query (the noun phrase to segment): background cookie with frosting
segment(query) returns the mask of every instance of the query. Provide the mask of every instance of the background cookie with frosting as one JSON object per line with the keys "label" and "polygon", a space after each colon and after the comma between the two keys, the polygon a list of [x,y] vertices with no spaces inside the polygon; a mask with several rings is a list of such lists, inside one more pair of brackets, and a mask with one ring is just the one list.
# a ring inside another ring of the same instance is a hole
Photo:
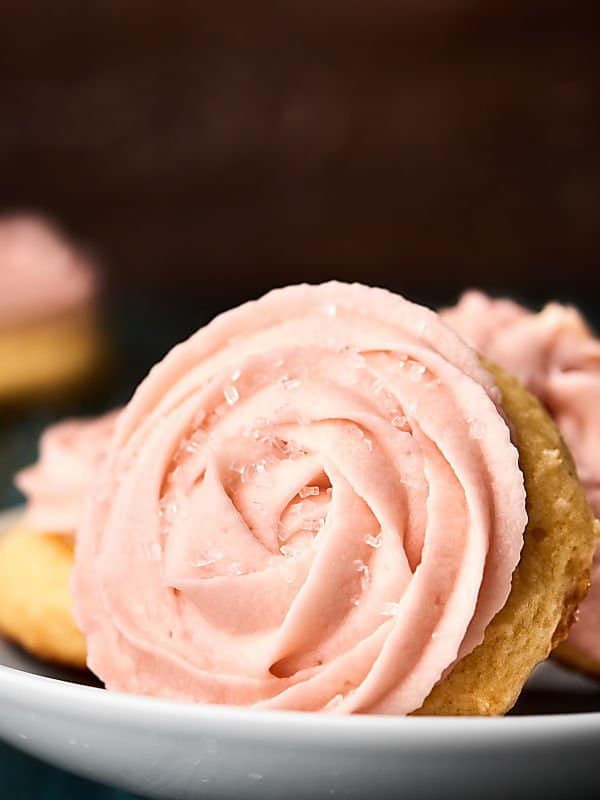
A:
{"label": "background cookie with frosting", "polygon": [[[491,298],[480,292],[471,291],[464,294],[456,306],[442,311],[441,316],[474,347],[486,356],[510,371],[539,399],[557,424],[573,454],[579,475],[595,516],[600,516],[600,457],[598,446],[600,439],[600,343],[579,312],[573,307],[550,303],[540,313],[535,313],[509,300]],[[600,678],[600,548],[594,560],[591,588],[568,639],[556,652],[557,657],[569,664]]]}
{"label": "background cookie with frosting", "polygon": [[0,217],[0,404],[20,402],[40,397],[44,399],[76,386],[106,367],[107,345],[98,320],[98,276],[88,257],[67,241],[56,227],[41,217],[14,214]]}
{"label": "background cookie with frosting", "polygon": [[74,555],[74,541],[83,513],[85,503],[114,427],[117,411],[92,420],[68,420],[52,426],[41,436],[39,461],[16,475],[15,482],[28,500],[24,515],[14,528],[0,538],[0,632],[40,658],[77,668],[85,668],[86,650],[84,638],[73,621],[70,581]]}

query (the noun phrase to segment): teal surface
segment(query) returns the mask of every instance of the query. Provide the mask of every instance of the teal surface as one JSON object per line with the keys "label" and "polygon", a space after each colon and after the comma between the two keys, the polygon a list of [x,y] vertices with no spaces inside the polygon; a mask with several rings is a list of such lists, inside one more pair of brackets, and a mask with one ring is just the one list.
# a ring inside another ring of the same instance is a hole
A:
{"label": "teal surface", "polygon": [[85,800],[136,800],[135,796],[78,778],[51,767],[37,760],[16,751],[0,742],[0,796],[9,800]]}

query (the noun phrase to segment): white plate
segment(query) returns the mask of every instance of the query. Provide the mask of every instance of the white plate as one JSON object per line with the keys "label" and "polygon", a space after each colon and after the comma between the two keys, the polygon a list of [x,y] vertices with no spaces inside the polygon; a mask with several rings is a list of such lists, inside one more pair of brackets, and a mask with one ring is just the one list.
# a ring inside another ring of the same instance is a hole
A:
{"label": "white plate", "polygon": [[[600,747],[600,712],[519,716],[500,719],[355,717],[341,718],[299,713],[265,712],[175,703],[113,693],[74,682],[76,676],[57,672],[0,642],[0,736],[13,745],[75,773],[145,795],[164,798],[262,798],[359,798],[397,796],[412,800],[460,797],[512,798],[522,796],[566,797],[584,794],[593,785]],[[564,708],[600,708],[600,698],[595,684],[548,666],[538,675],[525,698],[530,708],[556,707],[556,698]],[[0,527],[10,521],[10,515],[0,515]]]}

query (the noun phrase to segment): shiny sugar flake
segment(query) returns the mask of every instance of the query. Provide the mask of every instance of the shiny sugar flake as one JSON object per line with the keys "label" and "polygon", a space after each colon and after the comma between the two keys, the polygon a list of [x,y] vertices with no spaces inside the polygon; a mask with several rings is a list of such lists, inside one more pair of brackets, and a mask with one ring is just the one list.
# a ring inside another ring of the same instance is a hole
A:
{"label": "shiny sugar flake", "polygon": [[320,493],[320,488],[317,486],[306,486],[301,488],[299,492],[299,496],[303,499],[312,496],[318,496]]}
{"label": "shiny sugar flake", "polygon": [[361,591],[366,591],[370,584],[370,574],[368,566],[361,559],[353,560],[353,566],[355,570],[360,576]]}
{"label": "shiny sugar flake", "polygon": [[279,550],[282,555],[287,558],[292,558],[296,557],[299,553],[297,549],[289,545],[284,545],[280,546]]}
{"label": "shiny sugar flake", "polygon": [[375,536],[371,535],[367,535],[364,540],[367,545],[375,549],[379,549],[382,545],[383,541],[383,535],[381,533]]}
{"label": "shiny sugar flake", "polygon": [[241,376],[241,372],[238,368],[231,373],[230,378],[232,382],[234,382],[238,381]]}
{"label": "shiny sugar flake", "polygon": [[388,602],[384,604],[381,613],[382,615],[388,617],[395,617],[399,614],[400,608],[400,604],[395,602]]}
{"label": "shiny sugar flake", "polygon": [[238,461],[233,461],[230,465],[230,470],[240,475],[244,482],[244,477],[246,470],[246,465]]}
{"label": "shiny sugar flake", "polygon": [[202,448],[202,444],[198,441],[193,439],[188,439],[185,443],[183,448],[186,453],[191,454],[196,454],[200,452]]}
{"label": "shiny sugar flake", "polygon": [[231,406],[235,405],[238,401],[240,396],[237,388],[233,385],[229,385],[224,389],[224,393],[225,399],[228,405]]}
{"label": "shiny sugar flake", "polygon": [[402,429],[406,427],[408,421],[405,415],[395,415],[391,421],[392,426],[397,429]]}
{"label": "shiny sugar flake", "polygon": [[411,365],[409,372],[409,377],[411,381],[417,383],[421,381],[426,371],[426,366],[419,364],[415,363]]}
{"label": "shiny sugar flake", "polygon": [[196,561],[192,562],[192,566],[196,568],[204,568],[215,564],[217,560],[213,558],[203,558],[205,559],[200,559]]}

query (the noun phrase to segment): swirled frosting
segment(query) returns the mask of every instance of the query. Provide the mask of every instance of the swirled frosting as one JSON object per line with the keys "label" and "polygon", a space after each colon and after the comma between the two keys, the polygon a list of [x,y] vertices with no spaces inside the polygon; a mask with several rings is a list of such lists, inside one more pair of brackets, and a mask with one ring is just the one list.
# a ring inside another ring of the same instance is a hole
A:
{"label": "swirled frosting", "polygon": [[89,263],[61,235],[57,230],[42,218],[22,215],[0,216],[0,327],[23,324],[72,311],[88,305],[93,301],[97,290],[96,276]]}
{"label": "swirled frosting", "polygon": [[101,417],[88,420],[66,420],[50,427],[41,435],[39,461],[18,473],[15,478],[15,483],[25,496],[27,501],[25,520],[28,527],[35,531],[57,533],[74,537],[80,523],[84,505],[113,431],[118,411],[114,411]]}
{"label": "swirled frosting", "polygon": [[457,661],[481,642],[487,625],[505,603],[521,549],[526,518],[523,480],[494,382],[474,353],[431,311],[381,289],[334,283],[281,289],[224,314],[177,347],[151,371],[119,418],[97,493],[78,536],[74,582],[76,617],[87,638],[90,666],[111,689],[203,702],[315,711],[405,713],[418,709],[436,682]]}
{"label": "swirled frosting", "polygon": [[[441,311],[441,316],[474,347],[491,360],[518,376],[527,388],[537,396],[550,413],[572,452],[583,485],[594,513],[600,518],[600,344],[579,312],[573,307],[550,303],[539,313],[534,313],[509,300],[494,300],[480,292],[471,291],[462,296],[457,306]],[[581,607],[579,621],[571,630],[569,642],[600,663],[600,548],[596,554],[592,571],[592,587]]]}

